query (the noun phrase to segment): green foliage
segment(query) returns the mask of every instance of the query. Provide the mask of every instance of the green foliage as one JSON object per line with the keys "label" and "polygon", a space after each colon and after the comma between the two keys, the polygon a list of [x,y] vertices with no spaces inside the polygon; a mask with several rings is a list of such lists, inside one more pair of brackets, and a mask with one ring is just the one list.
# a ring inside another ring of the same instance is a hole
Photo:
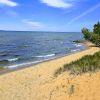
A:
{"label": "green foliage", "polygon": [[90,41],[94,43],[95,44],[100,47],[100,35],[96,34],[91,34],[91,38],[92,37]]}
{"label": "green foliage", "polygon": [[94,25],[94,27],[93,32],[90,32],[87,28],[83,28],[82,31],[83,35],[84,33],[84,38],[89,41],[91,41],[91,42],[96,44],[96,45],[100,47],[100,23],[98,21],[98,23]]}
{"label": "green foliage", "polygon": [[70,71],[71,74],[78,74],[76,75],[88,72],[94,72],[99,69],[100,69],[100,52],[98,52],[93,55],[89,55],[85,56],[78,60],[70,63],[71,64],[66,64],[62,67],[64,68],[61,68],[57,70],[56,69],[55,76],[56,76],[60,74],[65,71]]}
{"label": "green foliage", "polygon": [[87,28],[83,28],[82,31],[83,35],[85,33],[89,33],[89,30]]}
{"label": "green foliage", "polygon": [[94,27],[93,31],[95,34],[99,34],[100,36],[100,23],[98,21],[98,23],[94,25]]}
{"label": "green foliage", "polygon": [[83,28],[82,31],[83,35],[84,33],[84,38],[87,40],[89,40],[90,36],[90,33],[88,29],[87,28]]}

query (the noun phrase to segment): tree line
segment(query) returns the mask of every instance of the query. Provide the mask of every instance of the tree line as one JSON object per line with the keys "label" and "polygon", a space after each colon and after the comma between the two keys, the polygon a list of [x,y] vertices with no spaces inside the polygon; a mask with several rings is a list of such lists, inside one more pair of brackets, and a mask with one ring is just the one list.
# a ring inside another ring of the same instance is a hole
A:
{"label": "tree line", "polygon": [[100,47],[100,22],[98,22],[98,23],[94,25],[92,33],[91,31],[88,30],[90,29],[84,28],[82,30],[83,35],[84,33],[84,38],[89,41],[90,41],[95,44],[97,44],[95,45]]}

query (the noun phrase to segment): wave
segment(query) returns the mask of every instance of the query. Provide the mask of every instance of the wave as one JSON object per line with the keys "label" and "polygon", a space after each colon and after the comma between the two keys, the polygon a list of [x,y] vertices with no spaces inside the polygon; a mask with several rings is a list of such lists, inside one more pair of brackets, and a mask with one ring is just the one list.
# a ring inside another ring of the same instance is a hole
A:
{"label": "wave", "polygon": [[38,61],[30,62],[18,64],[7,66],[7,68],[12,68],[10,69],[15,68],[22,67],[29,66],[33,64],[36,64],[42,62],[44,60],[42,60]]}
{"label": "wave", "polygon": [[71,50],[71,52],[76,52],[81,50],[79,49],[74,49],[76,50]]}
{"label": "wave", "polygon": [[[7,68],[14,69],[20,67],[27,67],[32,65],[35,64],[42,63],[40,62],[51,60],[59,57],[63,57],[63,54],[62,56],[58,56],[56,57],[55,54],[48,54],[50,55],[38,56],[34,56],[37,57],[50,57],[55,56],[54,58],[45,58],[45,61],[44,59],[36,61],[32,62],[34,61],[26,62],[25,62],[17,64],[6,66]],[[75,49],[70,51],[73,53],[81,50],[79,49]],[[64,54],[64,56],[65,56],[65,55]]]}
{"label": "wave", "polygon": [[0,60],[0,63],[7,63],[9,61],[7,60]]}
{"label": "wave", "polygon": [[42,58],[51,57],[56,55],[54,54],[50,54],[46,55],[36,56],[34,57]]}
{"label": "wave", "polygon": [[11,58],[13,59],[1,60],[0,59],[0,63],[4,63],[17,61],[19,58]]}
{"label": "wave", "polygon": [[19,58],[11,58],[13,59],[8,59],[9,62],[17,61]]}
{"label": "wave", "polygon": [[14,54],[5,54],[1,53],[0,55],[1,57],[5,57],[9,56],[18,57],[20,55]]}
{"label": "wave", "polygon": [[83,45],[81,44],[75,44],[76,47],[81,47]]}

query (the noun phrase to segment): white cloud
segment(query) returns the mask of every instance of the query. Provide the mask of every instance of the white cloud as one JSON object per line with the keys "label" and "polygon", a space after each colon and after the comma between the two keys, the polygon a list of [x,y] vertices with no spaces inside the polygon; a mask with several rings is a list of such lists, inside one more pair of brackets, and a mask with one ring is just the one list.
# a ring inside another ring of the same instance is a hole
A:
{"label": "white cloud", "polygon": [[0,0],[0,4],[1,4],[12,7],[18,6],[18,3],[14,2],[10,0]]}
{"label": "white cloud", "polygon": [[78,20],[83,17],[92,12],[98,8],[100,7],[100,4],[98,4],[94,6],[89,9],[78,16],[77,16],[67,23],[67,25],[68,25]]}
{"label": "white cloud", "polygon": [[[46,5],[58,8],[68,8],[73,6],[71,2],[70,4],[69,1],[70,0],[67,0],[68,2],[65,2],[65,0],[40,0],[42,4],[43,3],[46,4]],[[73,0],[71,0],[71,1],[72,1]]]}
{"label": "white cloud", "polygon": [[38,28],[46,26],[42,23],[40,22],[29,21],[27,20],[22,20],[22,22],[27,24],[33,27],[34,28]]}

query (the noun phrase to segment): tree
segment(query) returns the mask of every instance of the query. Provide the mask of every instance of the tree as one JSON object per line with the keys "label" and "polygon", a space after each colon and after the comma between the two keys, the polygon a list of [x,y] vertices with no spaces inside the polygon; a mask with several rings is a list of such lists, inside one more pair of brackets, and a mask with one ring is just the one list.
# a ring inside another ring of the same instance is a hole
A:
{"label": "tree", "polygon": [[83,28],[82,31],[83,34],[86,33],[90,32],[89,31],[87,28]]}
{"label": "tree", "polygon": [[94,32],[96,34],[100,34],[100,22],[98,22],[98,23],[94,25],[93,33]]}
{"label": "tree", "polygon": [[98,46],[100,47],[100,35],[96,34],[93,34],[91,42],[92,42]]}
{"label": "tree", "polygon": [[100,23],[98,21],[98,23],[94,25],[94,27],[93,32],[90,32],[87,28],[83,28],[82,31],[83,35],[84,33],[84,38],[89,41],[90,41],[95,44],[97,44],[95,45],[100,47]]}
{"label": "tree", "polygon": [[84,33],[84,38],[87,40],[91,39],[90,38],[90,33],[88,29],[87,28],[83,28],[82,31],[83,35]]}

